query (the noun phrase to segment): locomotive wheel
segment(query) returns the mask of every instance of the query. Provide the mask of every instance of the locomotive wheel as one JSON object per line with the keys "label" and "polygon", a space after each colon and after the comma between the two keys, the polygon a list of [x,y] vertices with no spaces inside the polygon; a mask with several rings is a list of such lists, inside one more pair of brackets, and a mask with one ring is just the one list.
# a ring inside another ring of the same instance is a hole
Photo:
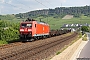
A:
{"label": "locomotive wheel", "polygon": [[41,37],[37,37],[38,41],[40,38]]}
{"label": "locomotive wheel", "polygon": [[46,38],[45,36],[42,36],[42,40]]}
{"label": "locomotive wheel", "polygon": [[31,42],[35,40],[36,39],[31,38],[30,40]]}

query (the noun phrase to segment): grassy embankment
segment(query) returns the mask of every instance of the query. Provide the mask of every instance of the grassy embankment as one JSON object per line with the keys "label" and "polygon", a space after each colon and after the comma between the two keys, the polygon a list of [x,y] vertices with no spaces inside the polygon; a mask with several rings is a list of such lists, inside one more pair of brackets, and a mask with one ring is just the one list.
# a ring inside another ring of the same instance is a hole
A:
{"label": "grassy embankment", "polygon": [[[50,26],[51,29],[58,29],[64,24],[72,24],[76,23],[83,24],[87,23],[90,24],[90,17],[87,17],[82,15],[80,18],[76,18],[68,19],[62,19],[58,17],[56,18],[53,17],[55,16],[50,17],[46,17],[46,18],[41,16],[37,18],[33,18],[39,21],[41,17],[41,20],[47,22]],[[11,15],[7,15],[3,17],[1,15],[0,18],[3,20],[7,20],[11,22],[19,22],[23,20],[26,20],[24,19],[17,19],[15,16]]]}
{"label": "grassy embankment", "polygon": [[[51,29],[60,29],[61,26],[65,24],[74,24],[78,23],[79,24],[83,24],[87,23],[90,24],[90,17],[82,16],[79,18],[66,19],[57,18],[49,17],[45,18],[41,17],[39,17],[43,19],[41,20],[44,21],[48,23],[50,25]],[[36,19],[39,20],[39,18]]]}
{"label": "grassy embankment", "polygon": [[83,41],[87,41],[87,35],[86,33],[82,39]]}

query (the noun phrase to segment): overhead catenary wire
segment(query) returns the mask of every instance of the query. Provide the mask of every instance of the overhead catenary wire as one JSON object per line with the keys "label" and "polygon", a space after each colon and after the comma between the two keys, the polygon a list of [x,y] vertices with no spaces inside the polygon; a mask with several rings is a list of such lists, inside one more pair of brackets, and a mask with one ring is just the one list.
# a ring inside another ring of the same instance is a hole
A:
{"label": "overhead catenary wire", "polygon": [[[13,4],[3,1],[5,2],[2,2],[11,6],[16,7],[19,9],[23,10],[27,10],[26,9]],[[34,0],[43,6],[47,8],[50,8],[41,2],[37,0]],[[16,1],[25,6],[29,8],[33,8],[29,6],[28,6],[21,2],[17,0]],[[47,0],[47,2],[48,2],[48,1]]]}
{"label": "overhead catenary wire", "polygon": [[53,6],[51,3],[46,0],[45,0],[49,5]]}
{"label": "overhead catenary wire", "polygon": [[47,6],[37,0],[34,0],[37,2],[47,8],[49,8]]}
{"label": "overhead catenary wire", "polygon": [[10,5],[14,7],[18,7],[20,9],[25,10],[27,10],[20,7],[14,5],[6,2],[4,0],[4,3]]}
{"label": "overhead catenary wire", "polygon": [[[27,10],[21,7],[19,7],[17,6],[4,1],[4,3],[10,5],[14,7],[16,7],[23,10]],[[37,0],[34,0],[37,2],[47,8],[49,8],[49,7],[45,5],[41,2]],[[31,7],[30,7],[24,4],[17,0],[16,1],[25,6],[29,8],[33,8]]]}
{"label": "overhead catenary wire", "polygon": [[[31,8],[33,7],[28,6],[17,0],[16,1],[23,5],[27,7]],[[35,0],[35,1],[48,8],[47,6],[37,0]],[[50,3],[47,2],[49,1],[45,0],[49,5],[54,6]]]}
{"label": "overhead catenary wire", "polygon": [[17,0],[16,1],[25,6],[29,8],[33,8],[32,7],[28,6]]}

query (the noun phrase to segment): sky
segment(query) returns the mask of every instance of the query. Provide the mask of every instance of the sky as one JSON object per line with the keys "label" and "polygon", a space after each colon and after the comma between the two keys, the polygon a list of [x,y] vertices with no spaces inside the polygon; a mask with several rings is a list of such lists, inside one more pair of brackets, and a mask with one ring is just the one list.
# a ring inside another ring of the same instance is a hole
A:
{"label": "sky", "polygon": [[53,9],[57,7],[69,7],[82,6],[90,5],[90,0],[0,0],[0,15],[1,15],[5,14],[3,15],[8,14],[13,14],[24,13],[36,10],[49,9]]}

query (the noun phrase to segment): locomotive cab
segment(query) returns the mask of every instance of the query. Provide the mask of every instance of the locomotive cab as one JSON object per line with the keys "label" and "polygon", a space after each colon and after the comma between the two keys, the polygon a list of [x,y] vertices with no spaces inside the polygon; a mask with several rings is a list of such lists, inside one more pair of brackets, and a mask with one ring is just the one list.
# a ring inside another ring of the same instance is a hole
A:
{"label": "locomotive cab", "polygon": [[33,31],[34,33],[36,29],[35,28],[36,21],[34,20],[28,20],[30,19],[27,20],[23,22],[21,22],[20,27],[20,31],[19,29],[20,35],[20,39],[29,39],[33,38],[33,33],[34,35]]}

